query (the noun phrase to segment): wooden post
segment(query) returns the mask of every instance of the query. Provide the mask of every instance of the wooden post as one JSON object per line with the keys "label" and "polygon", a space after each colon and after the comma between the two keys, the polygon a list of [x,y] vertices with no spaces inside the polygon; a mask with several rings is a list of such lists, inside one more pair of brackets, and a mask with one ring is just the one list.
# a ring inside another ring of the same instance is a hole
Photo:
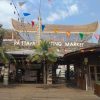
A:
{"label": "wooden post", "polygon": [[88,78],[87,73],[85,73],[85,77],[86,87],[86,91],[88,91]]}
{"label": "wooden post", "polygon": [[41,19],[39,15],[38,20],[38,27],[37,40],[37,44],[39,45],[40,44],[40,40],[41,28]]}

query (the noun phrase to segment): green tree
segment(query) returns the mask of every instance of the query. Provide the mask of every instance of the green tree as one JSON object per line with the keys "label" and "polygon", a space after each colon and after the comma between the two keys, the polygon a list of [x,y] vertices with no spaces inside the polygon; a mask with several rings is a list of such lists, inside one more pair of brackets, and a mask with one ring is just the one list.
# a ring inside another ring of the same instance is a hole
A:
{"label": "green tree", "polygon": [[2,46],[4,34],[5,34],[5,30],[2,28],[0,28],[0,48]]}
{"label": "green tree", "polygon": [[[9,67],[9,61],[10,61],[10,58],[14,59],[14,61],[15,61],[14,57],[6,53],[6,51],[2,44],[3,43],[3,37],[4,37],[5,32],[8,32],[5,30],[6,29],[0,28],[0,62],[2,62],[4,64],[4,66]],[[4,76],[4,85],[8,85],[8,71],[6,75],[6,79],[5,76]],[[5,75],[5,74],[4,75]]]}
{"label": "green tree", "polygon": [[56,52],[56,48],[53,47],[49,42],[50,41],[41,40],[40,45],[36,45],[33,47],[34,53],[34,54],[29,56],[28,58],[33,62],[35,61],[40,62],[43,64],[43,75],[44,73],[43,78],[44,84],[48,83],[47,82],[47,74],[46,70],[47,66],[48,63],[52,63],[56,62],[57,58]]}

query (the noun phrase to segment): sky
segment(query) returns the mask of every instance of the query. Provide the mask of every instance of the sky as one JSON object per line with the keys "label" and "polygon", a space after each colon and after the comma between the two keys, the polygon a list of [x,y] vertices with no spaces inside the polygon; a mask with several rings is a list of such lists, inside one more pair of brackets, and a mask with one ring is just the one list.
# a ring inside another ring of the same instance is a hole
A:
{"label": "sky", "polygon": [[[74,25],[80,25],[91,23],[97,21],[99,21],[100,23],[100,0],[41,0],[41,9],[40,9],[42,21],[43,24],[57,24]],[[36,23],[39,15],[39,10],[40,0],[13,0],[14,3],[15,4],[18,11],[22,19],[23,18],[26,23],[31,23],[31,22],[33,19]],[[10,5],[10,3],[12,0],[0,0],[0,24],[2,24],[4,28],[13,29],[11,21],[12,18],[17,20],[18,18],[18,17],[17,13],[14,14],[14,10],[16,12],[16,11],[13,5]],[[21,7],[19,6],[19,2],[22,2],[25,1],[27,2]],[[24,16],[23,13],[27,13],[25,12],[32,14],[29,16]]]}

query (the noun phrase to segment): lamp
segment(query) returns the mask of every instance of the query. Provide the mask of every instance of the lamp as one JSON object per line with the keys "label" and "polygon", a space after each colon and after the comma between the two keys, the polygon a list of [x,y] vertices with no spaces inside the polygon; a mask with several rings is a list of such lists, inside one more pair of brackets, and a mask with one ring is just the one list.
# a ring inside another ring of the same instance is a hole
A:
{"label": "lamp", "polygon": [[88,62],[88,60],[87,56],[85,59],[84,57],[84,62],[86,66]]}

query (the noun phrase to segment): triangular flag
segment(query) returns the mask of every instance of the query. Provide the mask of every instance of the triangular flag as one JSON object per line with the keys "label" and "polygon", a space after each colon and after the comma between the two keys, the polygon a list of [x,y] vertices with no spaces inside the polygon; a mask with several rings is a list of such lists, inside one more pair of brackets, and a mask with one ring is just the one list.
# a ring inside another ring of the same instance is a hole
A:
{"label": "triangular flag", "polygon": [[58,31],[57,27],[55,30],[54,28],[54,32],[57,33]]}
{"label": "triangular flag", "polygon": [[70,37],[71,33],[70,32],[66,32],[66,36],[69,37]]}
{"label": "triangular flag", "polygon": [[34,21],[31,21],[32,27],[34,26]]}
{"label": "triangular flag", "polygon": [[37,29],[34,30],[38,31],[38,25],[37,24],[35,28]]}
{"label": "triangular flag", "polygon": [[83,39],[84,35],[83,33],[79,33],[81,41]]}
{"label": "triangular flag", "polygon": [[19,22],[19,17],[18,20]]}
{"label": "triangular flag", "polygon": [[24,16],[28,16],[32,14],[29,13],[23,13]]}
{"label": "triangular flag", "polygon": [[12,2],[10,2],[10,5],[12,5]]}
{"label": "triangular flag", "polygon": [[48,2],[51,2],[53,0],[48,0]]}
{"label": "triangular flag", "polygon": [[100,36],[99,34],[94,34],[95,37],[98,41]]}
{"label": "triangular flag", "polygon": [[14,13],[15,14],[16,14],[15,10]]}
{"label": "triangular flag", "polygon": [[25,1],[23,2],[19,2],[19,6],[21,7],[27,2]]}
{"label": "triangular flag", "polygon": [[42,31],[44,31],[45,25],[42,25]]}

